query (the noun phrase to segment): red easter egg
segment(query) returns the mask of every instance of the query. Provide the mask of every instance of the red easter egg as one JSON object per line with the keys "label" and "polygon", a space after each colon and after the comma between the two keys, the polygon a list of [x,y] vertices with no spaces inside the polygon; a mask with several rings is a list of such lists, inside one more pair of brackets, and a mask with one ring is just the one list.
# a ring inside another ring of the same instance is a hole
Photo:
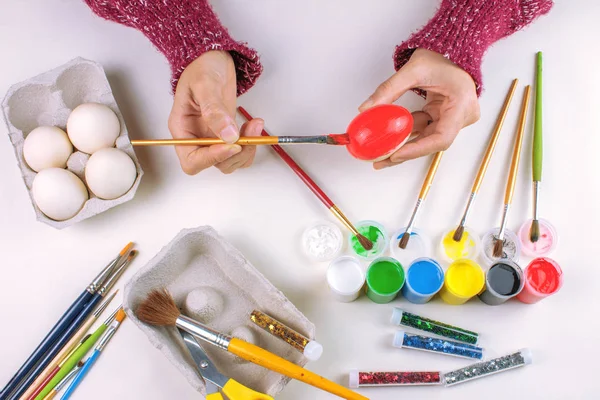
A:
{"label": "red easter egg", "polygon": [[380,105],[371,108],[361,113],[352,120],[347,129],[350,143],[346,146],[351,155],[356,158],[361,160],[374,161],[384,159],[403,145],[410,135],[413,127],[413,120],[412,115],[408,110],[403,107],[395,105]]}

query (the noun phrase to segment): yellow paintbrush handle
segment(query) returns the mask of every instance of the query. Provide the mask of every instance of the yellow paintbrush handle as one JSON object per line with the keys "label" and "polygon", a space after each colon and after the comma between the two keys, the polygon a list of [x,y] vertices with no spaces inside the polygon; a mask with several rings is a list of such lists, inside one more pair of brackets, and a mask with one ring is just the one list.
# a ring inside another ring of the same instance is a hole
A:
{"label": "yellow paintbrush handle", "polygon": [[509,175],[507,183],[504,203],[508,205],[512,203],[512,199],[514,191],[518,170],[519,162],[523,139],[525,128],[527,112],[530,98],[530,85],[526,86],[518,124],[517,133],[515,140]]}
{"label": "yellow paintbrush handle", "polygon": [[437,153],[436,153],[431,163],[429,170],[425,179],[420,193],[419,198],[420,199],[424,200],[426,197],[432,184],[434,178],[444,152],[442,151]]}
{"label": "yellow paintbrush handle", "polygon": [[218,392],[209,394],[206,396],[206,400],[224,400],[224,397],[220,394],[222,393],[220,393]]}
{"label": "yellow paintbrush handle", "polygon": [[222,389],[226,396],[231,400],[274,400],[271,396],[261,393],[255,391],[241,384],[233,379],[229,379],[225,385]]}
{"label": "yellow paintbrush handle", "polygon": [[473,185],[471,193],[477,193],[480,187],[487,170],[490,161],[496,145],[506,116],[515,91],[518,83],[518,79],[514,79],[512,84],[506,97],[500,113],[497,120],[485,154],[480,165],[480,167]]}
{"label": "yellow paintbrush handle", "polygon": [[[195,138],[193,139],[168,139],[146,140],[131,140],[131,144],[135,146],[150,146],[173,145],[207,146],[227,143],[218,138]],[[269,145],[278,144],[278,137],[268,136],[270,137],[241,137],[234,143],[240,145]]]}
{"label": "yellow paintbrush handle", "polygon": [[303,368],[269,352],[259,347],[235,338],[232,338],[228,347],[228,351],[246,360],[286,376],[303,382],[338,396],[346,399],[355,400],[367,400],[369,399],[357,393]]}

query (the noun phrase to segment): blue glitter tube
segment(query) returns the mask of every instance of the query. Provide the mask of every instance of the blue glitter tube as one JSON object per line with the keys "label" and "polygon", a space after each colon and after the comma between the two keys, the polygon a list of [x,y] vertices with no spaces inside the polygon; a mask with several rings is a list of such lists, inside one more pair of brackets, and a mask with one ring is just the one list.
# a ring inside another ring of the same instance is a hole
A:
{"label": "blue glitter tube", "polygon": [[404,331],[397,331],[394,337],[393,346],[399,348],[407,348],[444,354],[452,356],[479,360],[483,359],[483,348],[463,343],[442,339],[419,335],[411,334]]}

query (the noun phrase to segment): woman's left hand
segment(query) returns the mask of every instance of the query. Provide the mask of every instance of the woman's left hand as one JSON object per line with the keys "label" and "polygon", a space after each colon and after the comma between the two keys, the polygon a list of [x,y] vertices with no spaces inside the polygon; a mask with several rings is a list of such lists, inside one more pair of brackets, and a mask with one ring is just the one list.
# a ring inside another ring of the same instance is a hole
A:
{"label": "woman's left hand", "polygon": [[408,62],[390,78],[381,84],[371,96],[358,108],[361,112],[376,105],[392,103],[410,89],[418,88],[427,92],[426,103],[421,111],[413,112],[414,125],[412,134],[417,136],[407,143],[387,159],[374,164],[375,169],[381,169],[402,163],[406,161],[448,149],[461,129],[476,122],[479,118],[479,105],[474,81],[468,73],[438,53],[422,49],[416,49]]}

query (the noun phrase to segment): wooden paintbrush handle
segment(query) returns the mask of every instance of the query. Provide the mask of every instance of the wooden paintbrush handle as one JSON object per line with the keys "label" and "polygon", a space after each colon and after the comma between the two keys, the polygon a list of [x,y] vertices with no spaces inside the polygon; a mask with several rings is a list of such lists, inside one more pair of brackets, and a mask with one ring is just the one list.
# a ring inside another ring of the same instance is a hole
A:
{"label": "wooden paintbrush handle", "polygon": [[419,197],[419,199],[424,200],[426,197],[432,184],[437,170],[444,152],[443,151],[436,153],[432,161],[426,177],[423,184]]}
{"label": "wooden paintbrush handle", "polygon": [[[203,146],[222,144],[226,144],[227,143],[218,138],[194,138],[192,139],[168,139],[146,140],[131,140],[131,144],[134,146],[151,146],[174,145]],[[278,137],[241,137],[234,143],[240,145],[272,145],[278,143]]]}
{"label": "wooden paintbrush handle", "polygon": [[506,97],[500,113],[497,120],[485,154],[480,165],[480,167],[473,185],[471,193],[477,193],[480,187],[486,172],[497,142],[506,116],[518,83],[518,79],[514,79],[512,84]]}
{"label": "wooden paintbrush handle", "polygon": [[516,136],[514,146],[510,169],[505,195],[504,204],[511,204],[514,192],[518,171],[520,157],[524,133],[525,129],[527,112],[529,104],[531,88],[528,84],[525,89],[525,92],[520,113],[519,122]]}
{"label": "wooden paintbrush handle", "polygon": [[232,338],[229,345],[228,351],[246,360],[286,376],[303,382],[343,398],[353,400],[367,400],[369,399],[353,391],[303,368],[269,352],[255,345],[246,342],[239,339]]}

